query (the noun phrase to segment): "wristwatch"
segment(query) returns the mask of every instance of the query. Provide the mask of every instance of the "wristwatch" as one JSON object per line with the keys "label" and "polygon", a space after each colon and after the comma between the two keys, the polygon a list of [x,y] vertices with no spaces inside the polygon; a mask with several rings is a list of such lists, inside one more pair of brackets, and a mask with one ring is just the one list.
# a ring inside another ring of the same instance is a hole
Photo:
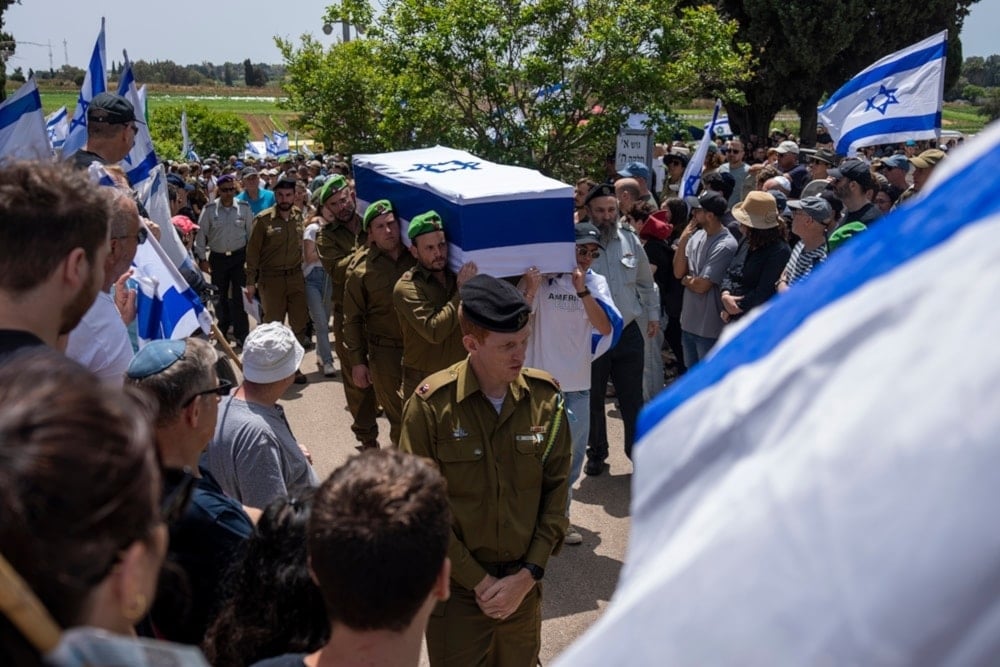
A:
{"label": "wristwatch", "polygon": [[526,570],[530,573],[532,577],[535,581],[539,581],[543,578],[545,570],[541,567],[531,563],[522,563],[522,568]]}
{"label": "wristwatch", "polygon": [[583,288],[585,289],[576,293],[578,297],[582,299],[583,298],[591,295],[589,288]]}

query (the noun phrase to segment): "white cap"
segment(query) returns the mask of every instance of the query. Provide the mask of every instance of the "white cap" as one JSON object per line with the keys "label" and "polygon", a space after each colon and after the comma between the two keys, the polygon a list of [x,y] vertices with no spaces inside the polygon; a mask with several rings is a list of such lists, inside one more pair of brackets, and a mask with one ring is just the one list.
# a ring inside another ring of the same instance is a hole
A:
{"label": "white cap", "polygon": [[278,322],[270,322],[257,327],[247,336],[243,348],[243,373],[245,378],[252,382],[264,384],[280,381],[293,375],[298,369],[304,356],[304,350],[288,327]]}
{"label": "white cap", "polygon": [[793,141],[783,141],[777,146],[776,151],[780,154],[792,153],[798,155],[799,153],[799,146]]}

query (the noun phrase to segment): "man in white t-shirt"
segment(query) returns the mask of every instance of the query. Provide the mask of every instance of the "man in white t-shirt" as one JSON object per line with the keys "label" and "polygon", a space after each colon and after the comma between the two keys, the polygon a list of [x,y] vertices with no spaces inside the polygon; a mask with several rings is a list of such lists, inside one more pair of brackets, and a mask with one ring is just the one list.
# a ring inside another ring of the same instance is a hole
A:
{"label": "man in white t-shirt", "polygon": [[[600,233],[594,225],[585,222],[575,225],[577,268],[570,273],[540,275],[537,269],[532,269],[522,278],[521,287],[532,310],[533,320],[524,365],[547,371],[559,381],[569,413],[569,425],[572,444],[572,454],[569,482],[571,500],[572,485],[581,473],[590,430],[591,361],[610,349],[620,336],[623,323],[621,315],[615,306],[606,279],[590,270],[590,265],[603,249]],[[570,525],[563,543],[573,545],[583,542],[580,533]]]}

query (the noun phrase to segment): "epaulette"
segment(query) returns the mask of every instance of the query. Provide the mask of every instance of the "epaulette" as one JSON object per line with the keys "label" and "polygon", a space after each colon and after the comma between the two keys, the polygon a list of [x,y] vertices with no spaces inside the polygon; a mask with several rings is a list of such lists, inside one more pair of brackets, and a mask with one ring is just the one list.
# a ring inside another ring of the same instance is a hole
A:
{"label": "epaulette", "polygon": [[524,367],[522,370],[523,375],[530,378],[544,381],[552,385],[556,390],[561,391],[561,387],[557,379],[549,373],[543,370],[534,368]]}
{"label": "epaulette", "polygon": [[414,395],[426,400],[438,390],[447,385],[457,380],[458,374],[453,368],[446,368],[427,377],[414,392]]}

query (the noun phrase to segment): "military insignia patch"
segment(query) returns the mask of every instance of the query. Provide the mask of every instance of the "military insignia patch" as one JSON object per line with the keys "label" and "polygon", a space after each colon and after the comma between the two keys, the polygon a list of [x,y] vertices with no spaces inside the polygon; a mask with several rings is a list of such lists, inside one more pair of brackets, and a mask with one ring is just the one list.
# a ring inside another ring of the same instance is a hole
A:
{"label": "military insignia patch", "polygon": [[530,432],[533,433],[544,433],[546,429],[545,428],[544,426],[531,426],[530,428]]}
{"label": "military insignia patch", "polygon": [[420,387],[416,392],[422,395],[426,393],[429,389],[430,388],[429,384],[426,383]]}

